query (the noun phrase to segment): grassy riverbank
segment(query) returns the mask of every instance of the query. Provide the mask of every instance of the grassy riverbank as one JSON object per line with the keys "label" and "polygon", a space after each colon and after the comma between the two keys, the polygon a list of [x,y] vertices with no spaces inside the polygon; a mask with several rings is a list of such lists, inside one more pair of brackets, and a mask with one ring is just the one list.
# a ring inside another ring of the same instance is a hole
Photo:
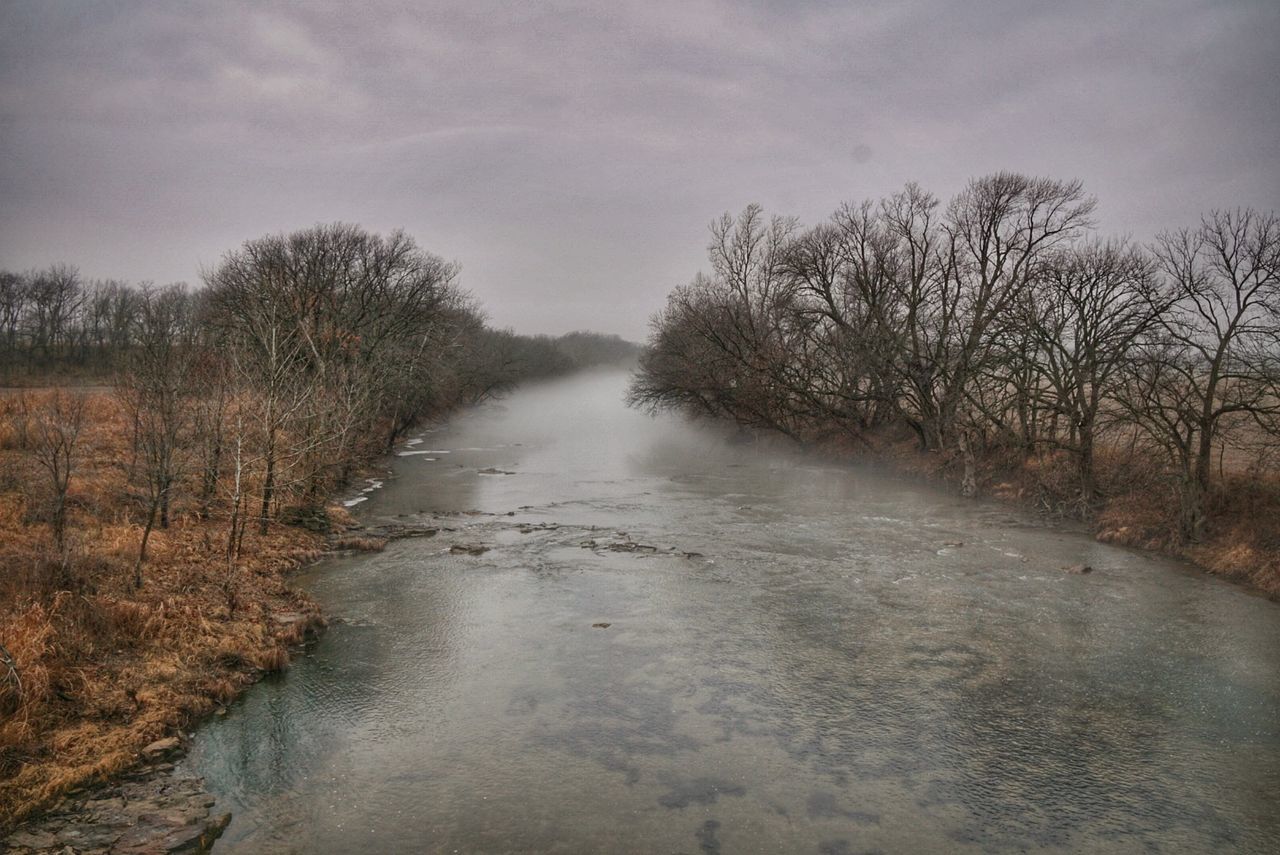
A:
{"label": "grassy riverbank", "polygon": [[[1015,453],[978,455],[976,476],[979,494],[1058,516],[1085,518],[1094,536],[1101,542],[1143,549],[1191,561],[1210,573],[1251,587],[1274,599],[1280,599],[1280,479],[1227,470],[1220,473],[1206,501],[1207,515],[1205,536],[1200,542],[1187,544],[1180,534],[1177,488],[1165,469],[1148,456],[1121,449],[1107,449],[1098,455],[1097,466],[1101,499],[1086,515],[1078,505],[1077,473],[1066,453],[1028,457]],[[868,445],[837,444],[835,452],[889,463],[894,469],[959,488],[965,473],[961,456],[922,452],[912,437],[884,433],[871,437]]]}
{"label": "grassy riverbank", "polygon": [[[39,478],[30,458],[10,433],[0,437],[0,567],[0,641],[12,655],[22,687],[0,725],[0,832],[56,802],[65,793],[132,768],[147,743],[181,731],[226,704],[263,675],[286,666],[293,646],[324,623],[315,604],[288,582],[290,572],[322,555],[327,542],[323,534],[273,522],[264,535],[253,526],[246,532],[234,576],[229,579],[225,551],[227,520],[200,514],[194,502],[175,501],[168,528],[153,531],[140,590],[132,585],[142,524],[132,512],[127,476],[131,432],[115,397],[102,392],[88,394],[80,457],[68,497],[66,559],[57,557],[45,513],[29,488]],[[331,506],[328,513],[340,523],[346,512]]]}
{"label": "grassy riverbank", "polygon": [[1215,573],[1242,580],[1273,596],[1280,593],[1280,382],[1275,344],[1280,338],[1280,220],[1275,213],[1244,208],[1210,210],[1189,228],[1161,233],[1146,246],[1096,232],[1093,216],[1097,202],[1080,183],[1000,171],[973,179],[946,203],[914,182],[887,197],[849,201],[826,221],[803,229],[793,217],[766,217],[757,204],[711,223],[710,271],[673,290],[654,322],[630,395],[634,405],[696,413],[808,442],[839,436],[875,457],[888,457],[907,469],[955,481],[963,495],[987,493],[1093,523],[1098,539],[1186,557]]}
{"label": "grassy riverbank", "polygon": [[402,231],[380,236],[351,224],[335,223],[248,241],[206,274],[203,290],[83,280],[71,266],[0,275],[6,289],[6,334],[0,346],[0,381],[16,387],[0,393],[0,830],[51,805],[63,792],[128,768],[147,743],[187,727],[287,660],[289,647],[322,622],[314,605],[286,582],[289,572],[321,554],[344,513],[325,501],[417,424],[504,392],[522,382],[634,356],[637,347],[614,336],[582,332],[551,338],[488,328],[477,304],[457,283],[458,267],[422,249]]}
{"label": "grassy riverbank", "polygon": [[[143,525],[132,511],[127,471],[131,432],[117,401],[109,392],[88,393],[81,456],[68,501],[66,561],[55,559],[50,526],[30,487],[38,478],[28,453],[0,426],[0,567],[0,640],[18,664],[22,685],[18,706],[0,722],[0,829],[8,828],[57,802],[63,794],[134,767],[147,743],[184,730],[225,705],[263,675],[286,666],[291,648],[324,623],[316,605],[289,583],[290,572],[322,555],[331,537],[273,521],[265,535],[247,528],[235,577],[229,587],[225,556],[226,519],[202,516],[194,499],[174,503],[169,527],[153,532],[142,589],[131,584]],[[1173,489],[1162,469],[1140,456],[1113,451],[1099,456],[1100,487],[1106,498],[1091,523],[1098,539],[1191,559],[1208,570],[1280,598],[1280,483],[1226,473],[1210,498],[1206,540],[1191,546],[1181,544]],[[1071,514],[1075,475],[1065,456],[1021,457],[992,454],[978,458],[978,485],[983,494],[1050,513]],[[828,452],[888,462],[900,471],[946,483],[959,483],[964,470],[959,458],[921,452],[910,437],[885,433],[872,437],[870,447],[828,442]],[[340,528],[349,520],[342,508],[328,506],[329,519]]]}
{"label": "grassy riverbank", "polygon": [[[273,512],[263,531],[259,517],[238,516],[227,495],[237,489],[256,499],[263,489],[259,464],[237,488],[229,450],[223,455],[215,496],[201,498],[206,472],[193,464],[182,469],[170,492],[167,526],[155,525],[148,537],[145,560],[138,565],[147,516],[135,473],[139,451],[129,412],[115,392],[102,386],[71,390],[37,390],[0,396],[0,648],[9,652],[16,671],[0,663],[0,833],[54,805],[64,794],[135,767],[148,743],[183,731],[220,709],[264,675],[287,666],[294,647],[325,624],[317,604],[290,583],[290,574],[332,549],[377,550],[383,542],[342,534],[353,520],[343,507],[322,502],[324,520],[297,513],[298,478],[280,477]],[[64,395],[82,402],[64,503],[63,544],[58,546],[54,522],[56,490],[41,462],[40,418]],[[378,434],[354,447],[351,473],[375,464],[385,447]],[[558,368],[561,374],[580,366],[572,361]],[[236,537],[233,559],[227,554],[230,537]]]}

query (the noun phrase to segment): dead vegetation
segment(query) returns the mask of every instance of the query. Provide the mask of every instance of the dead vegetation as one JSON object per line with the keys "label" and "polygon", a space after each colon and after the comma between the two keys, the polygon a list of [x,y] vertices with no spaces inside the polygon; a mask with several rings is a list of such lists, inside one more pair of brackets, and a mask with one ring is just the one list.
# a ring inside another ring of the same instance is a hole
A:
{"label": "dead vegetation", "polygon": [[152,532],[145,587],[136,589],[132,578],[145,521],[131,506],[128,477],[130,434],[124,413],[110,393],[88,394],[83,401],[85,417],[65,502],[65,544],[56,544],[57,488],[36,477],[40,463],[9,417],[18,407],[41,408],[62,392],[48,392],[0,398],[0,640],[15,679],[0,727],[0,830],[53,803],[62,793],[130,767],[145,744],[188,726],[198,717],[229,701],[262,674],[286,666],[289,649],[322,623],[315,605],[286,583],[287,571],[320,555],[323,543],[319,534],[274,524],[266,535],[245,537],[234,607],[228,601],[219,549],[226,521],[200,517],[195,501],[175,500],[169,527]]}
{"label": "dead vegetation", "polygon": [[[422,249],[403,231],[380,236],[350,224],[335,223],[249,241],[205,274],[205,289],[85,281],[67,264],[22,274],[0,271],[0,377],[21,387],[0,396],[0,830],[47,806],[64,792],[132,765],[139,748],[228,701],[261,674],[285,667],[289,650],[321,621],[313,604],[286,584],[287,571],[321,554],[328,534],[340,550],[376,551],[396,536],[430,536],[430,532],[354,532],[348,515],[328,505],[328,497],[417,424],[531,378],[619,358],[633,348],[618,339],[584,333],[544,340],[488,329],[474,300],[457,285],[457,266]],[[58,386],[70,376],[99,382],[93,389]]]}
{"label": "dead vegetation", "polygon": [[[979,458],[976,477],[980,494],[1032,508],[1051,516],[1087,521],[1098,541],[1147,550],[1192,561],[1209,572],[1247,585],[1280,600],[1280,477],[1246,469],[1219,473],[1207,497],[1204,539],[1191,545],[1182,537],[1178,483],[1152,450],[1128,446],[1102,449],[1097,456],[1098,500],[1087,508],[1080,503],[1075,464],[1065,452],[1028,457],[997,448]],[[958,484],[964,472],[960,457],[922,451],[911,438],[883,432],[872,438],[871,445],[842,443],[832,448],[836,453],[885,460],[896,469],[922,478]]]}

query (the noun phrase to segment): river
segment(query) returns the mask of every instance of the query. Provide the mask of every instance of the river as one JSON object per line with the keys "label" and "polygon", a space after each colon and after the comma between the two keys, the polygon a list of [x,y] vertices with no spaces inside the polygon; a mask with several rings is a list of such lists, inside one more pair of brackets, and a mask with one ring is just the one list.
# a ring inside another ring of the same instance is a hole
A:
{"label": "river", "polygon": [[[881,472],[768,448],[674,416],[647,417],[623,406],[626,372],[604,371],[533,386],[418,435],[394,462],[395,476],[353,508],[367,522],[431,523],[443,529],[435,538],[397,540],[381,553],[325,560],[300,579],[337,620],[311,651],[200,730],[186,761],[235,816],[217,852],[584,852],[727,853],[1280,851],[1280,605],[1174,562],[1106,545],[999,504],[971,501]],[[489,546],[480,556],[450,550],[463,544]],[[1097,568],[1087,576],[1062,572],[1076,562]]]}

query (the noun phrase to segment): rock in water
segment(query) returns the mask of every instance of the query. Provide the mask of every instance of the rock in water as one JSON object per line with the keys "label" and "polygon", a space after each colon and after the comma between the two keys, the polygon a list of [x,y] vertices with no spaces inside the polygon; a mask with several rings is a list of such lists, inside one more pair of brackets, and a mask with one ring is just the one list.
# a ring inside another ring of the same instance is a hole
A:
{"label": "rock in water", "polygon": [[1093,568],[1089,565],[1085,564],[1074,564],[1064,568],[1064,571],[1070,574],[1087,574],[1093,572]]}

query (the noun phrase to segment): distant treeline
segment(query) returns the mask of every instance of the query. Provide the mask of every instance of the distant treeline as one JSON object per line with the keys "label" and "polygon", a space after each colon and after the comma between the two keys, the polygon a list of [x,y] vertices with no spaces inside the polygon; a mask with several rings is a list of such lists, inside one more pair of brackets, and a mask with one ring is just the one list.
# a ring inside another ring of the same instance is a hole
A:
{"label": "distant treeline", "polygon": [[[115,280],[85,279],[73,265],[57,264],[44,269],[20,272],[0,270],[0,384],[23,386],[47,385],[50,381],[109,382],[141,339],[145,303],[158,293],[164,292],[189,338],[209,343],[216,338],[209,307],[212,291],[175,284],[160,288]],[[561,336],[525,335],[484,326],[482,313],[465,298],[455,307],[474,339],[472,370],[487,370],[489,382],[477,384],[486,393],[525,379],[543,378],[596,365],[633,363],[642,347],[617,336],[578,330]]]}
{"label": "distant treeline", "polygon": [[[114,281],[86,281],[65,264],[29,273],[0,273],[0,381],[19,386],[65,386],[67,380],[112,386],[132,440],[127,468],[130,497],[143,527],[134,583],[141,586],[150,531],[168,526],[172,505],[181,502],[201,517],[226,520],[225,555],[230,574],[250,522],[262,535],[281,513],[290,521],[323,527],[329,491],[422,420],[509,389],[520,382],[634,357],[638,348],[616,337],[579,332],[557,338],[523,336],[486,327],[479,307],[456,283],[458,270],[399,231],[385,236],[337,223],[249,241],[204,275],[204,287],[132,285]],[[47,506],[53,555],[66,554],[67,494],[74,483],[85,412],[83,397],[72,388],[51,394],[13,394],[2,408],[9,422],[8,438],[48,483],[31,494],[35,506]]]}
{"label": "distant treeline", "polygon": [[513,381],[546,378],[594,366],[613,365],[633,365],[638,359],[642,349],[640,345],[623,339],[616,335],[607,335],[586,331],[576,331],[557,337],[542,335],[520,335],[507,331],[485,330],[489,348],[499,356],[499,363],[508,366]]}
{"label": "distant treeline", "polygon": [[1091,227],[1095,204],[1078,183],[1002,173],[974,180],[946,205],[916,184],[884,199],[845,204],[826,222],[804,229],[793,218],[766,218],[755,205],[711,224],[710,272],[675,290],[658,316],[630,396],[636,405],[687,409],[807,440],[842,435],[859,444],[900,426],[914,434],[920,447],[958,460],[966,493],[976,488],[976,460],[996,454],[1028,460],[1058,457],[1071,461],[1077,501],[1087,514],[1104,496],[1097,460],[1105,450],[1149,461],[1176,484],[1182,535],[1193,542],[1204,534],[1206,496],[1225,456],[1257,477],[1275,472],[1280,421],[1280,228],[1275,214],[1246,210],[1212,212],[1191,228],[1162,234],[1149,246],[1095,235]]}

